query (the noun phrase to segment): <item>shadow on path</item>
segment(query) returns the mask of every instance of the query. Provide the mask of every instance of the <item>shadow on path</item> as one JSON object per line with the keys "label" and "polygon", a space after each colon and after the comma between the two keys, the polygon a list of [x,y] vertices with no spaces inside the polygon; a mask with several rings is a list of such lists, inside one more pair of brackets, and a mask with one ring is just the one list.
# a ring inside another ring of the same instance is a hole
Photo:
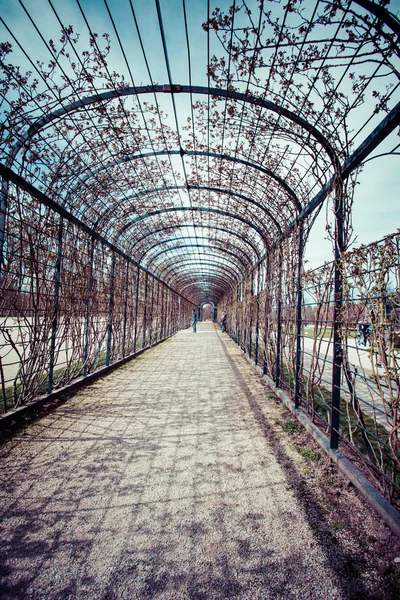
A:
{"label": "shadow on path", "polygon": [[369,597],[355,571],[352,557],[336,538],[289,452],[271,424],[279,408],[268,398],[261,380],[230,340],[217,333],[212,325],[199,324],[201,336],[185,331],[79,393],[1,448],[1,494],[0,599],[61,600],[71,599],[110,600],[155,598],[165,600],[281,599],[286,600],[354,600]]}

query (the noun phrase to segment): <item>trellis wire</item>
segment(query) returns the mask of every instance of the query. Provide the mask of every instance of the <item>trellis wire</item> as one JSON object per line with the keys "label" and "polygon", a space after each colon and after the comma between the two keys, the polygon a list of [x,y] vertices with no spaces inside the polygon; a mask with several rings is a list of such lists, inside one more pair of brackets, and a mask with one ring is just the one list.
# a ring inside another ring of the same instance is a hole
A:
{"label": "trellis wire", "polygon": [[[360,463],[362,469],[367,470],[383,493],[396,503],[400,502],[400,418],[399,414],[400,382],[400,234],[396,233],[371,244],[346,253],[342,258],[342,272],[344,293],[340,324],[341,341],[343,349],[343,367],[340,388],[339,448]],[[266,278],[263,284],[254,289],[250,273],[241,284],[241,291],[231,295],[226,305],[228,313],[227,330],[244,351],[274,382],[277,387],[285,391],[300,409],[328,435],[332,429],[332,373],[335,360],[332,355],[334,322],[333,263],[326,263],[322,267],[301,273],[301,291],[296,287],[296,236],[286,240],[286,251],[279,248],[265,258]],[[361,339],[361,320],[368,328],[366,339]],[[300,342],[300,362],[296,364],[298,343]],[[298,293],[301,292],[301,312],[298,312]]]}
{"label": "trellis wire", "polygon": [[12,184],[10,188],[4,251],[0,323],[1,363],[0,367],[1,387],[1,413],[27,403],[39,395],[64,387],[79,377],[83,377],[172,335],[178,330],[189,325],[190,317],[194,305],[120,251],[103,242],[100,236],[93,237],[84,225],[49,206],[44,205],[24,190]]}

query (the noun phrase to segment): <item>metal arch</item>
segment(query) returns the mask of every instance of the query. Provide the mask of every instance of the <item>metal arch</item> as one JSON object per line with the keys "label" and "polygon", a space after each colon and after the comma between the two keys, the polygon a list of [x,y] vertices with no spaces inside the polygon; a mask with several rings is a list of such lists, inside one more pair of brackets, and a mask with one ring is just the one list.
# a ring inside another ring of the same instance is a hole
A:
{"label": "metal arch", "polygon": [[222,272],[229,274],[229,280],[238,282],[239,280],[240,274],[230,267],[223,263],[216,261],[211,261],[210,259],[206,259],[202,262],[185,259],[178,262],[179,266],[178,270],[174,272],[170,264],[164,266],[160,273],[164,273],[166,277],[173,276],[179,279],[180,275],[184,272],[188,273],[191,269],[195,277],[197,271],[201,277],[204,272],[204,268],[213,269],[213,271],[218,273]]}
{"label": "metal arch", "polygon": [[[204,256],[204,260],[187,257],[180,261],[176,262],[172,265],[166,262],[160,265],[161,269],[159,272],[168,278],[178,277],[182,267],[193,267],[194,271],[199,270],[203,272],[204,268],[210,268],[210,267],[223,269],[228,274],[232,276],[235,281],[240,281],[243,276],[242,272],[237,272],[231,265],[236,266],[233,262],[230,261],[230,265],[218,261],[211,260],[207,255],[203,255]],[[173,269],[178,265],[179,265],[176,271]],[[214,255],[208,255],[212,257]]]}
{"label": "metal arch", "polygon": [[[156,156],[186,155],[191,156],[201,156],[221,159],[241,164],[247,167],[255,169],[267,175],[276,181],[288,194],[295,205],[298,212],[302,211],[302,206],[297,196],[290,186],[280,177],[271,170],[265,168],[258,164],[225,154],[220,154],[212,152],[189,150],[163,150],[159,151],[155,151],[130,155],[114,161],[105,166],[100,167],[91,171],[87,176],[82,178],[79,185],[85,182],[93,176],[106,170],[133,160],[149,158]],[[67,195],[69,198],[78,187],[78,184]]]}
{"label": "metal arch", "polygon": [[227,280],[221,276],[214,274],[210,274],[202,276],[203,277],[199,279],[193,278],[194,279],[186,278],[187,283],[185,283],[182,287],[183,290],[190,286],[195,286],[197,287],[201,285],[208,285],[216,287],[217,286],[222,286],[227,289],[229,287],[229,290],[232,282],[229,280],[229,285]]}
{"label": "metal arch", "polygon": [[[210,273],[202,275],[200,279],[196,279],[196,276],[192,276],[194,280],[188,281],[189,274],[186,275],[182,283],[186,281],[189,283],[181,288],[184,289],[189,285],[200,285],[201,283],[205,283],[209,284],[210,282],[208,278],[212,278],[212,281],[219,281],[218,285],[224,284],[225,288],[222,289],[225,289],[227,288],[232,291],[234,288],[235,283],[230,279],[224,277],[216,272],[212,272],[214,273]],[[180,278],[178,281],[182,280]]]}
{"label": "metal arch", "polygon": [[238,266],[235,262],[227,258],[224,260],[227,262],[223,262],[216,260],[211,260],[211,258],[215,258],[213,254],[201,254],[203,255],[188,256],[182,257],[182,260],[175,260],[171,265],[171,262],[166,260],[155,268],[155,272],[166,273],[166,277],[169,277],[171,273],[178,275],[179,273],[180,265],[175,272],[174,269],[177,265],[192,264],[196,270],[199,266],[206,267],[210,265],[218,265],[226,271],[233,274],[234,278],[238,277],[242,279],[243,275],[241,270],[237,270]]}
{"label": "metal arch", "polygon": [[[187,283],[187,284],[181,287],[182,291],[188,288],[194,288],[197,286],[204,284],[208,285],[211,287],[216,288],[215,292],[222,292],[222,294],[228,293],[233,291],[232,285],[227,285],[224,280],[220,280],[216,278],[210,281],[205,279],[200,280],[198,283],[194,282]],[[205,293],[205,290],[199,290],[200,292]],[[212,292],[208,292],[209,294]]]}
{"label": "metal arch", "polygon": [[235,286],[221,280],[202,280],[200,287],[196,287],[193,283],[188,283],[187,285],[183,285],[182,289],[186,296],[190,295],[192,303],[198,303],[198,299],[204,296],[204,294],[211,295],[217,304],[225,295],[230,295],[235,293]]}
{"label": "metal arch", "polygon": [[229,98],[262,107],[284,117],[298,125],[310,133],[321,145],[325,150],[330,158],[336,173],[339,168],[339,161],[333,148],[321,132],[307,121],[292,111],[269,100],[235,91],[201,86],[171,85],[130,86],[116,90],[109,90],[79,99],[64,107],[58,109],[39,119],[22,134],[11,152],[7,161],[7,166],[11,165],[22,146],[36,133],[42,128],[53,121],[87,106],[98,103],[104,100],[110,100],[121,97],[144,94],[171,93],[184,93],[204,95],[225,98]]}
{"label": "metal arch", "polygon": [[[212,238],[205,236],[196,236],[196,240],[207,240],[211,242],[220,242],[224,244],[233,248],[244,256],[250,265],[253,266],[253,262],[247,253],[245,253],[243,249],[228,241],[216,238]],[[185,240],[192,239],[188,236],[181,236],[177,237],[170,238],[166,240],[161,240],[157,243],[153,245],[149,248],[140,256],[138,260],[139,264],[141,264],[145,256],[153,249],[157,247],[162,244],[166,244],[172,242],[176,242],[180,240]],[[182,247],[187,247],[186,245],[182,245],[167,249],[165,250],[169,250],[178,249]],[[217,246],[211,246],[219,250],[225,251],[226,250]],[[187,245],[195,247],[197,246],[193,244]],[[199,244],[197,247],[205,247]],[[159,255],[155,255],[152,259],[152,261],[155,257]]]}
{"label": "metal arch", "polygon": [[[246,264],[233,252],[226,249],[212,246],[208,247],[201,244],[184,244],[171,248],[167,248],[160,251],[152,257],[148,263],[146,268],[149,270],[152,263],[157,258],[163,254],[174,250],[178,250],[181,248],[201,248],[223,252],[232,256],[238,260],[242,267],[246,268]],[[205,254],[199,252],[198,255]],[[174,259],[174,256],[168,258]],[[212,255],[214,254],[208,253],[206,253]]]}
{"label": "metal arch", "polygon": [[265,233],[256,225],[252,222],[247,220],[239,215],[219,209],[202,207],[198,207],[194,208],[189,206],[185,207],[170,207],[150,212],[143,215],[124,225],[118,232],[115,239],[115,243],[118,243],[121,235],[123,235],[128,228],[148,218],[169,212],[190,211],[211,213],[229,217],[233,219],[238,220],[257,232],[264,243],[266,245]]}
{"label": "metal arch", "polygon": [[215,305],[214,301],[207,299],[202,299],[204,300],[200,300],[199,303],[200,306],[203,306],[207,304],[211,304],[215,308],[216,305]]}
{"label": "metal arch", "polygon": [[[232,274],[233,278],[238,281],[237,277],[240,277],[242,274],[226,264],[226,263],[215,260],[210,260],[210,258],[205,258],[203,262],[201,259],[194,259],[191,257],[184,257],[180,260],[175,260],[174,265],[163,263],[157,267],[162,267],[161,269],[157,268],[156,272],[159,272],[161,278],[165,272],[168,277],[170,274],[177,265],[183,265],[185,264],[192,265],[196,268],[204,267],[215,266],[219,267]],[[237,268],[236,264],[228,259],[224,259],[235,267]],[[202,254],[205,257],[209,256],[213,257],[213,255]],[[178,272],[177,271],[176,275],[180,274]],[[178,271],[181,267],[179,266]]]}
{"label": "metal arch", "polygon": [[[400,101],[386,116],[345,162],[341,175],[343,179],[347,178],[351,172],[355,170],[383,139],[387,137],[400,123]],[[102,239],[106,245],[112,248],[113,244],[101,236],[92,228],[85,224],[62,206],[56,203],[13,171],[7,166],[0,164],[0,174],[5,179],[7,187],[9,181],[14,182],[46,205],[51,205],[57,212],[65,214],[73,222],[79,223],[93,235]],[[310,202],[305,206],[295,220],[290,223],[282,239],[288,235],[297,224],[305,220],[324,200],[333,187],[337,177],[332,177]],[[4,220],[1,216],[5,214],[6,208],[4,190],[0,213],[0,251],[2,253],[4,238]],[[249,226],[257,231],[265,246],[266,241],[263,234],[258,228],[235,215],[227,215],[236,219],[241,220]],[[7,165],[13,160],[13,154],[10,153]],[[261,254],[253,247],[258,258]],[[265,254],[260,257],[259,262],[265,258]],[[166,227],[154,231],[160,231],[171,227]],[[250,244],[249,240],[242,238],[246,242]],[[143,237],[154,234],[151,232]],[[24,140],[22,135],[22,145]]]}
{"label": "metal arch", "polygon": [[[258,260],[260,258],[260,254],[258,249],[252,242],[235,231],[231,230],[221,227],[210,225],[204,225],[190,224],[190,227],[197,228],[211,229],[227,233],[231,236],[235,236],[248,245],[254,252]],[[180,229],[183,225],[167,225],[164,227],[155,229],[143,235],[135,240],[134,247],[142,241],[148,237],[160,232],[165,231],[169,229]],[[167,241],[173,238],[169,238],[165,241]],[[139,265],[141,260],[139,259]]]}
{"label": "metal arch", "polygon": [[217,305],[217,303],[215,303],[207,297],[204,297],[199,300],[198,301],[198,305],[203,311],[204,306],[209,305],[211,305],[214,311],[216,309]]}
{"label": "metal arch", "polygon": [[211,306],[213,315],[214,315],[214,311],[216,310],[218,304],[211,300],[207,297],[203,297],[197,301],[200,308],[202,312],[202,320],[204,320],[203,317],[203,311],[205,306],[209,305]]}
{"label": "metal arch", "polygon": [[223,277],[215,273],[211,273],[207,275],[203,275],[200,279],[193,278],[193,279],[186,278],[187,284],[186,282],[182,287],[183,290],[190,286],[209,285],[215,287],[221,286],[225,289],[231,289],[232,282]]}
{"label": "metal arch", "polygon": [[[222,288],[223,292],[229,291],[233,291],[233,283],[225,278],[215,273],[211,273],[207,275],[204,275],[201,279],[190,281],[186,284],[181,287],[182,291],[186,289],[187,287],[192,286],[198,286],[202,284],[212,285],[220,289]],[[207,279],[207,277],[210,278],[212,279]]]}
{"label": "metal arch", "polygon": [[353,0],[363,8],[368,11],[375,15],[378,19],[382,20],[390,29],[400,37],[400,25],[398,21],[382,6],[375,3],[370,0]]}
{"label": "metal arch", "polygon": [[[108,214],[121,204],[132,199],[158,192],[178,190],[194,190],[209,191],[230,196],[237,197],[257,207],[269,217],[276,227],[279,235],[282,235],[282,231],[281,227],[269,210],[257,201],[250,198],[239,193],[228,190],[206,186],[196,186],[176,185],[172,186],[165,186],[157,188],[147,189],[136,193],[135,195],[127,196],[115,202],[107,208],[93,226],[96,230],[103,219],[107,218]],[[192,210],[198,210],[197,208],[193,207]]]}
{"label": "metal arch", "polygon": [[161,283],[173,293],[181,297],[185,300],[188,300],[175,290],[164,281],[161,280],[152,273],[151,274],[129,255],[110,241],[102,236],[96,231],[56,202],[32,184],[28,182],[22,177],[7,167],[0,163],[0,176],[4,181],[13,183],[26,192],[38,201],[44,206],[51,208],[54,212],[60,215],[70,223],[76,225],[84,232],[90,236],[93,240],[99,241],[106,247],[117,254],[130,263],[136,266],[144,273]]}
{"label": "metal arch", "polygon": [[210,273],[206,274],[200,279],[196,280],[191,277],[189,272],[185,277],[181,277],[176,283],[184,287],[181,289],[186,289],[187,285],[193,286],[199,288],[199,286],[212,285],[218,289],[222,289],[223,293],[227,290],[233,291],[237,287],[237,283],[233,281],[229,280],[224,277],[220,277],[217,273]]}

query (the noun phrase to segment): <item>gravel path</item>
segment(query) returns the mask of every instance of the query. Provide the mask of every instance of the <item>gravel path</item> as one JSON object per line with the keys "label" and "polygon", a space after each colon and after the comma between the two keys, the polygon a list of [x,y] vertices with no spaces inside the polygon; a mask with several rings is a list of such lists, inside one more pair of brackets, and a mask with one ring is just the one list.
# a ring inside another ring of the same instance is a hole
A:
{"label": "gravel path", "polygon": [[[382,585],[377,569],[362,557],[366,544],[390,540],[388,529],[374,516],[352,490],[341,489],[342,498],[359,517],[355,533],[345,520],[338,527],[323,490],[316,490],[313,468],[299,454],[291,435],[282,426],[284,413],[234,343],[210,323],[199,323],[197,335],[186,330],[79,393],[1,447],[1,494],[0,599],[58,599],[129,600],[146,598],[203,600],[214,599],[363,599],[371,597],[371,590]],[[318,469],[329,469],[320,459]],[[374,539],[368,543],[367,530]]]}

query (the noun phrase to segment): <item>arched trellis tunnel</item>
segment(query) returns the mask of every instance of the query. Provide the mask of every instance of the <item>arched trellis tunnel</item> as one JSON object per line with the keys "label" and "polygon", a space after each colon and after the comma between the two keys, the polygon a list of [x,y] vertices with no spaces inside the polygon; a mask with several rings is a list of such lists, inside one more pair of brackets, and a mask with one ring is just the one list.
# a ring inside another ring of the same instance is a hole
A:
{"label": "arched trellis tunnel", "polygon": [[[263,372],[270,384],[286,392],[295,411],[303,411],[329,438],[330,451],[341,449],[360,460],[374,482],[394,503],[399,500],[399,305],[399,239],[396,234],[352,252],[352,203],[357,201],[357,177],[362,164],[384,155],[392,162],[398,154],[396,131],[400,123],[399,84],[399,21],[388,6],[365,0],[274,3],[251,2],[252,11],[236,4],[226,11],[207,1],[203,12],[185,3],[155,1],[153,15],[159,29],[156,52],[154,35],[140,6],[127,2],[127,17],[134,32],[133,42],[119,11],[102,4],[94,24],[79,2],[78,25],[65,26],[71,1],[57,11],[49,2],[49,15],[61,30],[60,42],[51,41],[35,10],[22,5],[21,14],[1,19],[3,38],[10,41],[1,45],[2,103],[0,248],[1,252],[1,362],[2,412],[32,402],[39,394],[54,394],[80,377],[84,378],[123,361],[188,326],[194,309],[202,319],[202,307],[209,302],[214,307],[213,320],[227,314],[227,331]],[[307,268],[308,252],[322,206],[327,207],[326,232],[332,243],[332,254],[321,268]],[[24,42],[18,28],[22,19],[32,28],[33,42]],[[179,49],[172,41],[175,19],[182,24]],[[111,31],[100,39],[94,31],[100,24]],[[13,53],[23,62],[18,69]]]}

